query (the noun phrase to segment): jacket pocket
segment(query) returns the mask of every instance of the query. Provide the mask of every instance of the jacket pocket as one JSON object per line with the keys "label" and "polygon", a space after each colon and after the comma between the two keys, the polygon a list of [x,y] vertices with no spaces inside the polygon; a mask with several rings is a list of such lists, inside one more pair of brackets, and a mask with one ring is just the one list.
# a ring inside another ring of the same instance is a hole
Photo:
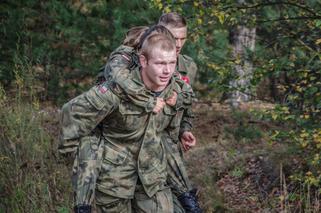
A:
{"label": "jacket pocket", "polygon": [[136,106],[136,105],[129,103],[124,102],[119,105],[119,116],[117,119],[118,123],[117,125],[124,130],[135,131],[142,128],[146,125],[147,115],[149,114],[145,113],[144,108]]}
{"label": "jacket pocket", "polygon": [[105,102],[102,94],[101,94],[97,91],[99,86],[94,88],[93,88],[90,90],[85,94],[86,98],[91,105],[97,110],[101,110],[106,104],[106,100]]}
{"label": "jacket pocket", "polygon": [[104,151],[104,160],[105,160],[115,165],[122,165],[125,161],[127,157],[127,151],[123,148],[117,146],[108,142],[105,142]]}
{"label": "jacket pocket", "polygon": [[141,115],[143,113],[144,109],[144,108],[137,106],[131,103],[123,102],[119,105],[119,112],[123,115]]}

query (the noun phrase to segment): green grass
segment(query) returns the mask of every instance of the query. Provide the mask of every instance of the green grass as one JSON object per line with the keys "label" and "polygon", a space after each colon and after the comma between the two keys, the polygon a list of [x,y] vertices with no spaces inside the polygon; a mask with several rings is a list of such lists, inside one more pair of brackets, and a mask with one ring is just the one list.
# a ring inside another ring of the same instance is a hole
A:
{"label": "green grass", "polygon": [[28,98],[23,101],[19,93],[15,98],[8,99],[1,89],[0,100],[0,105],[1,109],[0,116],[0,187],[1,191],[0,198],[0,210],[4,212],[13,212],[17,213],[22,212],[53,212],[57,210],[60,212],[68,207],[72,206],[71,201],[71,192],[69,172],[66,165],[59,164],[55,152],[55,148],[57,144],[57,139],[50,134],[48,130],[44,128],[44,115],[39,110],[37,102]]}

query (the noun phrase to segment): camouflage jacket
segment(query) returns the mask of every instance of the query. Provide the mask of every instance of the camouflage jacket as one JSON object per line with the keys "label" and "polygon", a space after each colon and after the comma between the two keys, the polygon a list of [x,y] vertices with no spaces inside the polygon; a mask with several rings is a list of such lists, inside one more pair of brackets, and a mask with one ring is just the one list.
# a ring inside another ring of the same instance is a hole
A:
{"label": "camouflage jacket", "polygon": [[[126,92],[120,87],[114,84],[112,85],[106,83],[99,86],[95,86],[88,91],[73,99],[63,106],[62,111],[62,140],[73,140],[88,135],[99,125],[101,126],[104,143],[102,170],[107,172],[101,172],[97,181],[97,189],[113,196],[132,199],[134,192],[138,176],[147,194],[151,196],[163,187],[166,181],[166,159],[163,145],[161,144],[160,134],[169,128],[176,127],[177,123],[172,122],[176,114],[176,110],[171,107],[167,106],[160,113],[156,114],[146,112],[145,109],[137,105],[126,96]],[[161,94],[164,99],[170,97],[173,90],[180,91],[180,87],[173,78],[171,82]],[[133,86],[144,87],[142,80],[141,81],[139,70],[135,69],[131,74]],[[150,91],[150,96],[154,95]]]}
{"label": "camouflage jacket", "polygon": [[[148,91],[146,91],[144,87],[140,87],[134,83],[130,77],[130,70],[134,69],[140,66],[137,54],[133,48],[121,44],[116,50],[112,52],[104,70],[104,75],[107,76],[119,85],[122,89],[126,90],[128,98],[138,105],[144,107],[147,112],[151,112],[155,106],[156,100],[154,97],[149,95]],[[169,131],[168,134],[176,143],[178,140],[178,136],[185,131],[191,131],[192,127],[193,112],[192,111],[192,100],[194,97],[194,93],[190,85],[180,77],[188,75],[190,79],[190,84],[194,81],[197,70],[197,67],[192,58],[185,55],[179,55],[177,63],[177,73],[174,74],[176,83],[181,87],[176,91],[178,94],[175,107],[177,114],[172,122],[175,123],[177,129]]]}
{"label": "camouflage jacket", "polygon": [[[120,87],[125,88],[128,95],[130,95],[129,98],[135,99],[136,103],[141,106],[145,108],[147,112],[152,111],[155,106],[156,102],[156,98],[151,98],[141,87],[140,91],[137,87],[133,90],[126,85],[131,84],[131,79],[128,79],[128,73],[124,72],[127,71],[132,70],[140,66],[138,57],[135,51],[132,47],[121,45],[116,50],[112,52],[106,64],[102,69],[105,77],[108,81],[112,80],[118,83]],[[189,77],[188,84],[192,85],[194,83],[197,71],[197,67],[193,59],[185,55],[179,55],[177,59],[177,73],[175,74],[176,78],[175,78],[181,86],[182,90],[178,97],[177,108],[183,107],[183,100],[187,101],[187,102],[191,101],[194,95],[193,91],[186,85],[181,81],[183,77],[187,75]]]}
{"label": "camouflage jacket", "polygon": [[104,76],[105,76],[107,80],[110,76],[113,77],[113,74],[122,69],[125,68],[132,70],[138,67],[139,67],[139,60],[137,55],[134,49],[131,47],[125,45],[121,45],[113,51],[110,55],[109,59],[104,67]]}
{"label": "camouflage jacket", "polygon": [[188,76],[189,78],[189,82],[188,82],[191,86],[195,82],[197,71],[197,66],[194,61],[191,57],[185,55],[179,54],[177,64],[177,71],[183,76]]}

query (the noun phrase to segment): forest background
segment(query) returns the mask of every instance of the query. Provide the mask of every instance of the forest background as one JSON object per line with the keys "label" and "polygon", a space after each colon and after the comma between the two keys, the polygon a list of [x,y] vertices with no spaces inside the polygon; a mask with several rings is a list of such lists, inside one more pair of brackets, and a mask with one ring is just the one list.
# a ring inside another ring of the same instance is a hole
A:
{"label": "forest background", "polygon": [[[273,210],[318,212],[320,208],[321,180],[321,134],[320,119],[321,97],[321,65],[320,61],[321,27],[321,3],[315,0],[259,1],[230,0],[220,1],[154,0],[150,1],[134,0],[112,0],[108,1],[70,0],[66,1],[50,0],[1,1],[0,6],[0,50],[0,108],[0,212],[68,212],[73,204],[67,163],[59,159],[56,151],[59,131],[58,110],[63,103],[92,86],[99,69],[103,66],[111,52],[121,43],[127,30],[134,26],[155,24],[162,12],[177,11],[188,19],[188,41],[184,48],[183,53],[192,57],[198,65],[198,81],[194,87],[198,99],[196,105],[196,116],[212,117],[214,123],[216,117],[199,109],[210,106],[217,106],[212,110],[219,114],[228,103],[229,113],[222,124],[237,127],[232,131],[224,127],[222,135],[230,138],[226,146],[234,147],[227,158],[240,159],[235,157],[240,150],[239,145],[262,147],[269,147],[269,152],[276,152],[277,177],[269,182],[269,186],[262,191],[270,196],[260,196],[252,201],[260,204],[260,208]],[[223,194],[212,191],[220,188],[216,185],[223,185],[221,179],[226,173],[240,181],[244,180],[250,173],[245,165],[239,164],[235,166],[230,165],[218,173],[202,174],[194,180],[208,186],[212,197],[201,196],[201,202],[206,211],[236,211],[237,207],[233,206]],[[202,144],[213,148],[219,139],[200,138]],[[253,155],[242,157],[244,163],[251,162]],[[260,107],[243,107],[252,102],[259,103]],[[205,127],[215,132],[213,123],[209,122]],[[190,164],[190,173],[197,171]],[[286,148],[281,153],[279,147]],[[211,157],[205,154],[204,159]]]}

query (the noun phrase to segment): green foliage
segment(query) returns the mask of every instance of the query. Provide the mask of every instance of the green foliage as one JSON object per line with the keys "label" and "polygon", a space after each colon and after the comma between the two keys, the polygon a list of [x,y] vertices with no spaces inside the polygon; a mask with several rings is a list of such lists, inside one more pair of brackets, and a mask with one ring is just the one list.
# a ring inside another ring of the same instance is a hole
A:
{"label": "green foliage", "polygon": [[[28,64],[21,63],[15,71],[16,75],[15,85],[17,93],[15,97],[10,97],[5,94],[3,87],[0,87],[0,105],[1,109],[0,116],[0,179],[1,198],[0,207],[5,212],[53,212],[60,206],[70,206],[71,200],[70,195],[67,191],[71,192],[68,175],[69,173],[65,166],[58,165],[56,155],[53,151],[56,147],[57,143],[56,139],[51,136],[45,126],[45,121],[51,116],[39,110],[39,103],[30,89],[32,84],[21,77],[19,68],[26,68],[22,70],[28,71],[30,68]],[[23,78],[28,80],[29,73],[26,73],[27,77]],[[53,122],[52,116],[49,121]],[[27,90],[32,93],[26,93]]]}
{"label": "green foliage", "polygon": [[238,126],[234,128],[226,128],[226,131],[232,134],[237,141],[242,142],[254,142],[263,137],[263,133],[262,132],[257,126],[257,125],[249,123],[250,117],[251,117],[247,112],[237,111],[233,111],[232,115],[234,120],[238,123]]}
{"label": "green foliage", "polygon": [[235,166],[231,172],[230,173],[232,177],[241,178],[245,175],[245,168],[244,168],[241,166]]}
{"label": "green foliage", "polygon": [[[289,143],[292,148],[300,158],[304,166],[292,171],[298,183],[308,184],[316,189],[321,186],[321,162],[320,157],[321,149],[321,128],[320,124],[321,112],[321,56],[320,52],[321,36],[321,2],[312,0],[302,1],[253,1],[249,0],[240,2],[228,0],[222,1],[181,1],[153,0],[154,7],[166,12],[171,11],[177,11],[188,17],[190,29],[198,29],[192,31],[192,40],[196,42],[193,47],[198,57],[198,62],[204,71],[201,75],[201,80],[212,88],[219,88],[228,93],[230,80],[236,77],[233,73],[233,65],[242,64],[244,58],[253,62],[254,72],[249,87],[258,86],[257,91],[261,94],[260,97],[274,101],[280,104],[274,110],[270,110],[264,118],[276,123],[280,128],[271,134],[271,142]],[[254,52],[248,51],[245,57],[232,61],[229,41],[232,37],[236,26],[256,27],[256,47]],[[260,133],[248,124],[243,123],[238,128],[231,130],[236,138],[251,138],[260,137]],[[244,88],[231,88],[239,91]],[[264,87],[264,82],[269,82]]]}
{"label": "green foliage", "polygon": [[53,100],[59,103],[64,102],[66,98],[73,97],[93,83],[93,79],[97,74],[100,67],[104,64],[109,53],[122,43],[126,31],[131,27],[139,25],[149,25],[154,23],[157,19],[160,13],[148,7],[146,2],[137,0],[124,2],[120,1],[59,1],[55,0],[45,1],[38,1],[29,0],[25,1],[3,2],[0,7],[1,19],[1,27],[0,31],[1,41],[0,46],[1,51],[0,56],[4,63],[1,63],[0,70],[0,82],[5,85],[7,89],[15,79],[14,69],[16,55],[22,55],[28,58],[32,68],[40,71],[38,78],[43,81],[41,98],[45,100]]}

